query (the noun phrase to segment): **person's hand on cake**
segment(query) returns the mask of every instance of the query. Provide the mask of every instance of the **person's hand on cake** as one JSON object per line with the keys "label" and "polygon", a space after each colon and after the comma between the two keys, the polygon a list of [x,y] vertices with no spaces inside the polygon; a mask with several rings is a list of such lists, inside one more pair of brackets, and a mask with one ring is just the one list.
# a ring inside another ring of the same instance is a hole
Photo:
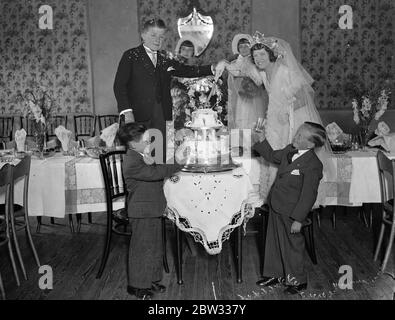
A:
{"label": "person's hand on cake", "polygon": [[186,163],[191,150],[189,146],[186,145],[186,143],[183,143],[176,149],[175,156],[176,163],[181,165],[185,165]]}

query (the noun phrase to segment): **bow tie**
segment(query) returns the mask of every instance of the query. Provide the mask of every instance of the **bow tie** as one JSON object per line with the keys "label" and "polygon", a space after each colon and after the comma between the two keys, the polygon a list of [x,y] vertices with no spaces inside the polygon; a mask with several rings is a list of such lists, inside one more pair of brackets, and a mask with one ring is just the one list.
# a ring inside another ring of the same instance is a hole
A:
{"label": "bow tie", "polygon": [[288,152],[287,157],[287,159],[289,164],[293,162],[292,161],[293,156],[299,152],[298,149],[293,148]]}

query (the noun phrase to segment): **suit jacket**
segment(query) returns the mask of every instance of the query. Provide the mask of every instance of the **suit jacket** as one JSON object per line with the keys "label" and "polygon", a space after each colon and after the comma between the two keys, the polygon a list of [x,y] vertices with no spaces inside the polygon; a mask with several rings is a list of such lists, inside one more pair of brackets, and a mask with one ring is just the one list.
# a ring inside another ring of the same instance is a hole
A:
{"label": "suit jacket", "polygon": [[166,201],[163,190],[163,183],[165,178],[172,176],[175,172],[180,171],[181,166],[177,165],[156,164],[150,165],[146,164],[142,155],[133,150],[128,150],[124,158],[122,167],[124,177],[128,192],[128,213],[129,217],[138,218],[147,218],[160,217],[163,215],[166,205]]}
{"label": "suit jacket", "polygon": [[[312,208],[316,200],[319,183],[323,175],[323,166],[313,149],[302,155],[290,164],[288,163],[287,154],[293,149],[292,145],[289,145],[284,148],[285,149],[274,151],[266,140],[262,142],[255,144],[253,148],[269,162],[276,164],[279,166],[276,178],[268,195],[268,203],[271,209],[280,214],[286,215],[295,220],[300,222],[304,221]],[[299,171],[299,175],[291,174],[294,170]]]}
{"label": "suit jacket", "polygon": [[142,44],[138,47],[127,50],[123,55],[120,61],[117,71],[114,84],[114,92],[117,100],[119,112],[129,108],[133,109],[135,120],[139,122],[143,122],[151,120],[152,111],[154,102],[161,104],[165,120],[172,120],[172,103],[170,89],[171,76],[188,77],[198,77],[212,75],[211,66],[186,66],[177,61],[168,58],[165,51],[158,51],[157,58],[157,66],[155,68]]}

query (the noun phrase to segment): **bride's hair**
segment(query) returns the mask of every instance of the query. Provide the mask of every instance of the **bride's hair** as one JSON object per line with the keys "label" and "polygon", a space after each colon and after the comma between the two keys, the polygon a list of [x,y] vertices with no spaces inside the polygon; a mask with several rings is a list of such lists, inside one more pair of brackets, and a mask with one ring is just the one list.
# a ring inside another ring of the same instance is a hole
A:
{"label": "bride's hair", "polygon": [[277,58],[273,51],[265,45],[262,43],[255,43],[251,48],[251,57],[254,64],[255,64],[254,58],[253,55],[254,51],[257,51],[263,49],[268,53],[269,57],[269,61],[272,62],[276,62]]}

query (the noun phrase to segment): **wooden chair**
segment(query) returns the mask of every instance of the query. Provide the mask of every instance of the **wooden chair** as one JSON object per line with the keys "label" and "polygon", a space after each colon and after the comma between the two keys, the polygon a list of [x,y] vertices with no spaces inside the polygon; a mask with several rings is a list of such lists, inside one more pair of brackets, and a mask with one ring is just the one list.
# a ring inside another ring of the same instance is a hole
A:
{"label": "wooden chair", "polygon": [[[130,236],[131,232],[125,232],[129,223],[127,216],[127,191],[123,176],[122,169],[123,157],[127,151],[121,150],[109,152],[100,156],[100,163],[105,184],[107,211],[107,222],[105,244],[98,273],[96,277],[97,279],[101,278],[103,272],[109,255],[111,243],[111,238],[113,233],[125,236]],[[162,225],[164,237],[164,253],[163,260],[165,271],[169,274],[169,270],[167,261],[165,235],[165,229],[164,218],[162,221]],[[113,200],[123,198],[125,202],[125,208],[120,210],[114,211],[113,206]],[[123,226],[123,231],[118,230]]]}
{"label": "wooden chair", "polygon": [[385,229],[388,228],[390,232],[388,241],[381,267],[381,271],[384,272],[390,256],[395,234],[395,216],[394,195],[389,194],[388,189],[395,193],[395,178],[394,174],[395,170],[395,160],[390,160],[382,151],[378,151],[377,156],[380,183],[380,187],[382,202],[382,214],[381,227],[377,244],[374,256],[374,261],[377,261],[382,246]]}
{"label": "wooden chair", "polygon": [[[13,197],[13,167],[9,164],[5,164],[0,170],[0,187],[5,187],[5,203],[3,206],[4,214],[0,216],[0,247],[7,245],[14,274],[16,281],[18,286],[20,286],[20,282],[17,270],[12,247],[10,239],[10,227],[9,225],[10,217],[12,217]],[[6,299],[5,291],[1,275],[0,273],[0,292],[3,299]]]}
{"label": "wooden chair", "polygon": [[[302,224],[302,229],[301,231],[305,239],[306,249],[313,264],[316,265],[317,263],[317,259],[314,238],[313,222],[313,218],[314,210],[309,213],[309,214],[306,220]],[[261,237],[260,260],[260,271],[262,277],[263,275],[264,262],[265,252],[266,236],[268,221],[269,209],[267,205],[262,206],[264,207],[257,208],[258,214],[262,217],[261,230]]]}
{"label": "wooden chair", "polygon": [[[28,198],[29,180],[31,160],[31,156],[27,156],[14,167],[13,174],[13,185],[19,180],[24,179],[23,196],[23,205],[14,204],[12,208],[12,213],[10,217],[11,227],[13,239],[14,244],[19,262],[25,279],[27,279],[27,276],[21,253],[18,239],[17,235],[17,231],[24,229],[26,233],[29,244],[38,267],[41,265],[38,256],[31,234],[29,222],[28,211]],[[0,215],[5,211],[4,207],[0,207]],[[14,199],[12,195],[12,199]]]}
{"label": "wooden chair", "polygon": [[26,132],[26,137],[34,137],[34,126],[33,119],[26,118],[22,116],[20,118],[20,126],[21,130],[23,128]]}
{"label": "wooden chair", "polygon": [[118,123],[119,115],[99,115],[101,116],[97,116],[99,126],[99,130],[100,132],[105,128],[115,123]]}
{"label": "wooden chair", "polygon": [[5,142],[14,140],[13,139],[13,131],[14,121],[14,117],[0,117],[0,148],[6,149],[5,146]]}
{"label": "wooden chair", "polygon": [[74,115],[74,125],[75,139],[76,141],[80,140],[81,137],[85,137],[87,138],[94,137],[96,133],[96,116],[94,115]]}
{"label": "wooden chair", "polygon": [[56,136],[54,131],[55,131],[56,128],[61,125],[67,129],[67,115],[54,115],[56,116],[52,116],[51,119],[50,123],[48,127],[47,135],[47,139],[52,138]]}

